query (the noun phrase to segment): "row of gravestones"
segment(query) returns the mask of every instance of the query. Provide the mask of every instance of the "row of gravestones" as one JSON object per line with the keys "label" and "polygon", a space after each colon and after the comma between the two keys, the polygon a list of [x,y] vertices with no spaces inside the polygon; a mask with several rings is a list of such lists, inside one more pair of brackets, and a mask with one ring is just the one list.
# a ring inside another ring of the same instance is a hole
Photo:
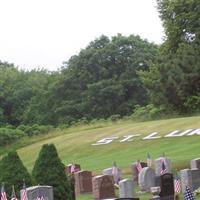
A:
{"label": "row of gravestones", "polygon": [[[140,190],[145,191],[150,191],[151,187],[159,186],[161,187],[161,191],[160,196],[170,196],[174,195],[174,186],[173,175],[169,172],[171,172],[171,163],[170,159],[166,158],[164,158],[166,166],[166,174],[160,175],[161,170],[162,166],[162,162],[163,158],[161,158],[156,160],[155,165],[155,170],[151,168],[147,167],[143,167],[141,171],[139,172],[138,177],[138,182]],[[190,169],[186,169],[180,170],[180,174],[181,186],[182,193],[184,193],[187,185],[192,191],[193,191],[199,188],[200,186],[200,158],[197,158],[190,161]]]}
{"label": "row of gravestones", "polygon": [[[102,175],[92,177],[92,173],[89,171],[82,171],[79,164],[75,164],[75,173],[73,174],[75,181],[75,190],[76,196],[80,194],[88,193],[92,193],[93,195],[94,200],[111,199],[116,199],[115,196],[116,198],[114,187],[114,178],[112,175],[112,168],[109,168],[102,171]],[[119,198],[117,199],[133,199],[137,200],[139,198],[136,198],[133,189],[134,188],[132,180],[124,179],[119,182]],[[67,165],[69,166],[66,166],[66,173],[69,174],[71,170],[71,165]]]}
{"label": "row of gravestones", "polygon": [[[155,170],[149,167],[146,167],[146,163],[141,163],[142,167],[143,167],[139,174],[134,173],[134,181],[137,175],[138,184],[141,191],[150,191],[151,187],[159,186],[161,189],[160,193],[161,199],[171,199],[174,195],[174,186],[173,175],[170,173],[171,169],[171,163],[170,159],[161,157],[155,161]],[[113,168],[109,168],[102,171],[103,175],[92,177],[92,173],[89,171],[81,171],[80,165],[76,165],[75,170],[74,176],[75,182],[75,189],[76,195],[84,193],[92,193],[95,200],[110,198],[115,198],[114,185],[114,180],[112,175],[111,177],[112,169]],[[184,169],[180,171],[181,184],[182,192],[184,192],[187,185],[193,191],[200,187],[200,158],[191,161],[190,163],[191,169]],[[43,195],[45,200],[53,200],[53,190],[51,186],[38,186],[27,188],[28,200],[34,200],[38,196],[38,191]],[[119,195],[121,199],[135,199],[134,187],[135,183],[131,180],[126,179],[119,181]],[[160,174],[162,166],[163,159],[165,159],[166,169],[166,173],[162,175]],[[71,165],[66,166],[66,173],[69,174]],[[135,163],[132,164],[132,169],[135,169]]]}
{"label": "row of gravestones", "polygon": [[[134,187],[134,182],[136,179],[138,180],[140,189],[143,191],[150,191],[150,188],[156,186],[156,185],[161,187],[161,195],[165,196],[174,195],[173,175],[169,174],[166,176],[160,176],[160,172],[162,167],[163,158],[165,160],[166,168],[166,172],[170,172],[171,168],[171,164],[170,159],[161,157],[155,161],[156,174],[153,169],[149,168],[145,162],[140,162],[143,168],[139,175],[139,181],[138,178],[137,163],[133,163],[132,165],[133,179],[134,181],[130,180],[126,179],[119,181],[119,198],[135,198]],[[76,195],[84,193],[92,192],[95,200],[100,199],[111,198],[115,197],[114,188],[114,178],[112,174],[112,168],[103,169],[102,173],[103,175],[92,177],[92,173],[88,171],[79,171],[81,166],[76,164],[75,167],[74,180],[75,178],[75,191]],[[71,165],[66,166],[66,173],[70,173],[71,169]],[[121,177],[121,171],[119,168],[119,177]],[[165,193],[165,188],[167,188],[166,191]],[[169,187],[166,187],[167,184]],[[171,190],[168,189],[171,187]],[[156,175],[157,172],[157,177]]]}

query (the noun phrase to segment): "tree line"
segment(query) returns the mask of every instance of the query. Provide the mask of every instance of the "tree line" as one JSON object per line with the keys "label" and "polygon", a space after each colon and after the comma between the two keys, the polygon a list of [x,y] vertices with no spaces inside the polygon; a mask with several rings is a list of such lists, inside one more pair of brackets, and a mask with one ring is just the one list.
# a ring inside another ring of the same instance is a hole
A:
{"label": "tree line", "polygon": [[185,1],[179,0],[172,1],[164,0],[158,0],[158,8],[163,24],[165,31],[165,37],[164,41],[161,45],[157,45],[134,35],[126,36],[119,34],[110,38],[103,35],[93,41],[85,48],[65,62],[59,70],[52,72],[42,69],[37,69],[30,71],[20,70],[13,64],[4,62],[0,62],[0,125],[6,125],[10,124],[14,126],[39,124],[40,125],[50,125],[57,126],[60,124],[65,124],[69,125],[81,120],[87,122],[96,119],[104,119],[114,116],[122,117],[131,115],[142,116],[159,117],[166,114],[184,114],[199,113],[200,105],[200,32],[199,26],[200,4],[198,0]]}

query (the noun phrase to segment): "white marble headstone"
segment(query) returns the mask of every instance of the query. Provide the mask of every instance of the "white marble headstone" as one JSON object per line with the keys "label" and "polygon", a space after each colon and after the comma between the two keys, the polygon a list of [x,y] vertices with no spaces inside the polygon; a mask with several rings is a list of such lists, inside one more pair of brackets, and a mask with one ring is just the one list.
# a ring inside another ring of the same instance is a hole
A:
{"label": "white marble headstone", "polygon": [[133,198],[135,197],[134,190],[134,185],[132,180],[124,179],[120,181],[119,184],[119,197],[122,198]]}
{"label": "white marble headstone", "polygon": [[171,173],[171,160],[168,158],[164,157],[160,157],[156,159],[155,162],[155,172],[157,176],[160,176],[161,174],[163,159],[164,161],[164,162],[166,169],[166,173]]}
{"label": "white marble headstone", "polygon": [[144,167],[140,172],[139,175],[138,184],[139,182],[139,187],[141,191],[147,191],[149,192],[151,187],[154,187],[155,185],[155,179],[156,175],[154,170],[153,169],[148,167]]}

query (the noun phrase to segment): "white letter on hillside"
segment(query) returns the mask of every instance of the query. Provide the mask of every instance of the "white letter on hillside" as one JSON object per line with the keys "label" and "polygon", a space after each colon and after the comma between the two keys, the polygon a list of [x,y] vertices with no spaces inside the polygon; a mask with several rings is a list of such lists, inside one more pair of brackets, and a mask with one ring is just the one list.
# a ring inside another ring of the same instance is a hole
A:
{"label": "white letter on hillside", "polygon": [[125,141],[129,142],[127,141],[132,141],[134,140],[129,138],[140,136],[142,134],[135,134],[137,135],[132,135],[122,136],[125,138],[119,141],[122,142],[127,142]]}
{"label": "white letter on hillside", "polygon": [[[149,135],[143,138],[143,140],[158,139],[158,138],[161,138],[161,136],[155,136],[155,135],[159,134],[157,132],[154,132]],[[155,136],[155,137],[154,136]]]}
{"label": "white letter on hillside", "polygon": [[177,130],[176,130],[172,132],[165,136],[163,137],[178,137],[183,136],[192,131],[194,129],[189,129],[185,131],[184,131],[180,133],[179,132],[181,131]]}
{"label": "white letter on hillside", "polygon": [[111,143],[113,140],[119,138],[117,137],[110,137],[108,138],[104,138],[98,141],[97,142],[97,143],[91,145],[102,145]]}
{"label": "white letter on hillside", "polygon": [[195,135],[200,135],[200,129],[196,129],[191,132],[192,133],[187,134],[187,136],[191,136],[197,134]]}

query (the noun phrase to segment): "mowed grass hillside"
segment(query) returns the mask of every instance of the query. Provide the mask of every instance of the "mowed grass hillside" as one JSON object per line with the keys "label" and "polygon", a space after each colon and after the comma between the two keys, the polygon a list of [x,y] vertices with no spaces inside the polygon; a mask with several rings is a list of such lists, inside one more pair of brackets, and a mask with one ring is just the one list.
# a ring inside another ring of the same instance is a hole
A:
{"label": "mowed grass hillside", "polygon": [[[154,159],[165,153],[166,156],[171,158],[173,164],[173,168],[179,169],[184,168],[189,166],[189,160],[200,157],[200,135],[176,137],[174,138],[164,138],[164,137],[157,139],[144,141],[142,138],[154,132],[158,132],[160,136],[164,136],[169,133],[175,130],[184,131],[188,129],[196,129],[200,128],[200,117],[188,117],[186,118],[178,118],[165,120],[151,121],[145,122],[121,121],[114,123],[110,123],[80,126],[67,129],[49,138],[45,139],[41,137],[37,139],[34,143],[19,149],[18,152],[24,164],[31,173],[34,164],[42,145],[46,143],[54,143],[58,151],[59,156],[64,164],[68,164],[73,162],[81,164],[82,169],[93,171],[93,174],[98,174],[105,168],[112,166],[113,161],[116,161],[118,166],[123,169],[123,173],[126,175],[130,175],[130,164],[138,159],[145,160],[148,151],[153,159]],[[120,137],[109,144],[93,146],[97,141],[110,136]],[[133,138],[133,141],[125,142],[120,142],[125,135],[142,134],[139,136]]]}

